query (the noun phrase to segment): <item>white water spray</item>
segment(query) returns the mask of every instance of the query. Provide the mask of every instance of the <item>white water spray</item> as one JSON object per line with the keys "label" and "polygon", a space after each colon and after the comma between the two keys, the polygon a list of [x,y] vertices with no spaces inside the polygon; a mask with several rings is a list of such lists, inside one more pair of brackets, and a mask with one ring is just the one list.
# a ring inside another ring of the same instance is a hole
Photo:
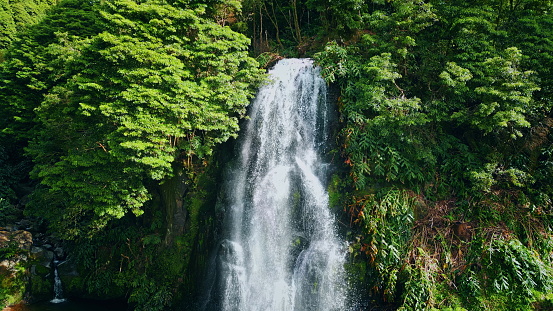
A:
{"label": "white water spray", "polygon": [[325,189],[329,166],[321,157],[328,138],[329,108],[326,101],[326,84],[320,76],[320,70],[308,59],[286,59],[281,61],[270,71],[271,83],[261,88],[251,107],[250,117],[239,145],[239,156],[227,179],[224,197],[221,201],[226,211],[224,239],[221,243],[217,257],[218,280],[211,308],[218,310],[235,311],[346,310],[346,285],[343,265],[345,260],[344,245],[337,236],[334,217],[328,208],[328,195]]}
{"label": "white water spray", "polygon": [[61,280],[59,276],[58,270],[58,266],[60,263],[60,261],[56,260],[53,261],[54,273],[54,298],[49,302],[54,303],[61,303],[66,301],[66,300],[63,296],[63,289]]}

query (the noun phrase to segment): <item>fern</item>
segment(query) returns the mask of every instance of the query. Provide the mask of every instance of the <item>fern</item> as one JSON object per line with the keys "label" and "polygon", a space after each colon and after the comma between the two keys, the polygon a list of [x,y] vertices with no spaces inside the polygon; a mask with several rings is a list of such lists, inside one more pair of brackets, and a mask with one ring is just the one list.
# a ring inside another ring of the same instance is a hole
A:
{"label": "fern", "polygon": [[375,294],[380,294],[387,300],[392,301],[400,292],[399,283],[405,282],[405,276],[401,277],[405,259],[407,255],[408,242],[411,238],[411,229],[414,219],[413,211],[415,202],[408,192],[395,189],[391,189],[379,195],[370,195],[366,196],[355,203],[360,209],[357,221],[363,229],[357,241],[351,246],[354,257],[358,256],[367,258],[370,266],[367,272],[371,288],[375,289]]}

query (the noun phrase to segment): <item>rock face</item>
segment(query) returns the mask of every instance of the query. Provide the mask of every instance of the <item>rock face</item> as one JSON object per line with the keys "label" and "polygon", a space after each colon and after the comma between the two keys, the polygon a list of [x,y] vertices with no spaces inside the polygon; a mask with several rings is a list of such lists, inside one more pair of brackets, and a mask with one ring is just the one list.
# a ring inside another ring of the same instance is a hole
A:
{"label": "rock face", "polygon": [[0,231],[0,247],[1,251],[0,264],[0,269],[2,272],[2,276],[9,276],[15,274],[20,271],[16,268],[23,262],[26,262],[29,258],[30,250],[32,246],[32,236],[30,232],[22,230],[15,231]]}
{"label": "rock face", "polygon": [[4,228],[0,231],[0,275],[1,285],[4,290],[0,294],[1,307],[21,301],[24,297],[26,285],[28,282],[28,274],[25,268],[30,259],[30,250],[32,246],[32,233],[23,230],[9,231]]}
{"label": "rock face", "polygon": [[4,291],[0,292],[0,309],[12,304],[24,302],[32,302],[51,299],[53,294],[53,284],[52,263],[55,258],[65,258],[65,253],[63,249],[59,247],[53,247],[51,244],[41,243],[41,241],[33,241],[33,236],[30,231],[22,230],[16,230],[13,227],[9,228],[0,228],[0,284]]}

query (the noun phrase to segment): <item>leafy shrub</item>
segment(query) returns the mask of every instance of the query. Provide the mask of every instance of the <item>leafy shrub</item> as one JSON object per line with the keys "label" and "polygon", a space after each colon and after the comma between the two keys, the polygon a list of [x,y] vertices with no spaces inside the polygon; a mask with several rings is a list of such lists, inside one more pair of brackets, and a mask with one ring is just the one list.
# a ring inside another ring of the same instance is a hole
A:
{"label": "leafy shrub", "polygon": [[404,289],[401,296],[402,304],[399,310],[403,311],[412,310],[427,310],[433,303],[433,296],[435,289],[435,280],[431,270],[426,269],[427,264],[433,262],[426,255],[425,251],[420,248],[417,249],[418,256],[414,265],[407,265],[404,271],[405,277]]}
{"label": "leafy shrub", "polygon": [[0,197],[0,224],[7,225],[5,224],[10,224],[14,222],[19,219],[20,213],[20,212],[15,206],[11,204],[5,199]]}
{"label": "leafy shrub", "polygon": [[462,274],[459,280],[461,292],[474,309],[485,310],[492,308],[496,310],[510,309],[515,310],[530,310],[531,302],[536,300],[539,293],[547,293],[553,291],[553,269],[541,259],[539,255],[525,246],[517,239],[506,240],[502,239],[494,239],[482,249],[481,262],[477,265],[473,265]]}
{"label": "leafy shrub", "polygon": [[354,212],[361,230],[356,242],[351,247],[351,251],[354,257],[366,260],[368,264],[367,275],[367,280],[374,293],[381,295],[384,300],[391,301],[395,299],[399,291],[397,287],[401,274],[411,235],[411,229],[414,218],[414,200],[407,191],[392,189],[384,192],[381,196],[368,195],[354,202],[350,208],[350,213]]}

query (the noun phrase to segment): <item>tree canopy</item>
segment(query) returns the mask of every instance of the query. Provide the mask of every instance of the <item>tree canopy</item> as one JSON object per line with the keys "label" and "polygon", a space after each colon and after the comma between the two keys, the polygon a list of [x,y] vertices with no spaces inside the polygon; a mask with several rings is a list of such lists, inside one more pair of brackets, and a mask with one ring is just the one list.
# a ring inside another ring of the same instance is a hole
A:
{"label": "tree canopy", "polygon": [[58,1],[52,0],[48,0],[44,1],[40,0],[29,0],[13,1],[3,0],[0,4],[0,50],[5,50],[16,37],[18,32],[22,31],[27,27],[40,21],[41,19],[47,12],[50,7],[58,3]]}
{"label": "tree canopy", "polygon": [[236,135],[238,124],[261,76],[255,61],[246,54],[249,41],[246,37],[212,21],[205,14],[205,6],[197,3],[172,4],[162,1],[112,1],[98,4],[72,0],[63,3],[43,22],[28,31],[24,40],[15,45],[3,67],[4,100],[12,104],[6,109],[13,120],[4,129],[31,138],[26,151],[35,163],[32,174],[44,186],[34,194],[34,203],[45,209],[42,215],[53,220],[68,237],[77,236],[83,226],[88,234],[103,227],[109,219],[123,217],[128,211],[140,216],[144,204],[151,196],[147,188],[171,176],[173,162],[186,162],[194,156],[202,158],[210,154],[214,145]]}

